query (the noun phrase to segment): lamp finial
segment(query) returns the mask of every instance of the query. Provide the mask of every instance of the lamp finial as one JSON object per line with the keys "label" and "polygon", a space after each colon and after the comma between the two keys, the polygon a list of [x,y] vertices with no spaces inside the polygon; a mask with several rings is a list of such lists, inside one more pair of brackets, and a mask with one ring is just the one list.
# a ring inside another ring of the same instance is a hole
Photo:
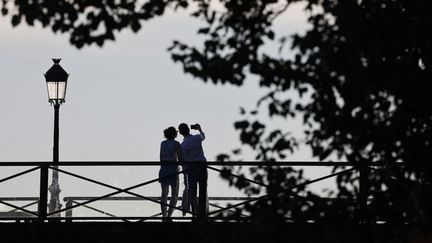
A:
{"label": "lamp finial", "polygon": [[59,64],[61,60],[61,58],[52,58],[52,60],[54,63],[55,64]]}

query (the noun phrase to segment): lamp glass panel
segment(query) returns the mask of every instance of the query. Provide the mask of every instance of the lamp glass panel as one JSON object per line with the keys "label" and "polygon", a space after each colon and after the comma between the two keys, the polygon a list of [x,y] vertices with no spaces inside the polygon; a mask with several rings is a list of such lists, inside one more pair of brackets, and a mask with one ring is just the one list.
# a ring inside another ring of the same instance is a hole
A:
{"label": "lamp glass panel", "polygon": [[63,100],[65,99],[66,87],[66,82],[52,81],[47,81],[47,85],[48,93],[49,100]]}

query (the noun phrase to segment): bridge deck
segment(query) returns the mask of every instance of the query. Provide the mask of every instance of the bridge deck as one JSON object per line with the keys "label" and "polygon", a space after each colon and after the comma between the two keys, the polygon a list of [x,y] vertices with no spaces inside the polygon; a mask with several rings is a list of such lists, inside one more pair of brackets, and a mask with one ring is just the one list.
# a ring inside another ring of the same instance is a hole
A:
{"label": "bridge deck", "polygon": [[70,242],[83,243],[95,243],[102,242],[106,243],[171,242],[221,242],[225,243],[238,242],[363,242],[395,242],[395,239],[402,239],[404,243],[409,237],[407,226],[371,225],[373,226],[342,224],[320,224],[284,223],[277,225],[266,225],[258,223],[214,223],[180,222],[165,223],[159,222],[134,223],[114,222],[59,222],[33,223],[0,223],[1,242],[23,242],[66,243]]}

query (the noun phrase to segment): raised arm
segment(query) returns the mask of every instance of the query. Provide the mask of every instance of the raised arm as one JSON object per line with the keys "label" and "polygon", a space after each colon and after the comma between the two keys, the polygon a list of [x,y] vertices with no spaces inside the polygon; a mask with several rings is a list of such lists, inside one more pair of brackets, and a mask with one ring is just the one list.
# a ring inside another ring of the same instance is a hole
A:
{"label": "raised arm", "polygon": [[206,140],[205,139],[205,134],[202,130],[201,126],[198,124],[197,123],[199,134],[200,132],[201,140],[202,141]]}

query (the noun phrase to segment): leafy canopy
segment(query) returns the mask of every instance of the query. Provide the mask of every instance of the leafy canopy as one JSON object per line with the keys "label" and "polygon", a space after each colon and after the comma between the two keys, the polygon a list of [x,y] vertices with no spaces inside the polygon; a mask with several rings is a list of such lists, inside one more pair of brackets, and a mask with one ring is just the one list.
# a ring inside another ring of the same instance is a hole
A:
{"label": "leafy canopy", "polygon": [[[108,40],[114,40],[116,32],[127,29],[139,32],[143,21],[163,15],[167,10],[193,7],[192,17],[201,19],[204,25],[197,33],[205,37],[204,48],[197,48],[175,40],[170,48],[173,60],[182,64],[185,72],[206,81],[210,80],[214,83],[243,85],[248,73],[260,77],[260,86],[269,88],[271,92],[257,102],[257,106],[268,106],[269,116],[289,117],[302,116],[306,131],[306,142],[313,150],[314,155],[323,160],[333,153],[351,160],[389,160],[420,161],[431,156],[431,110],[427,108],[431,94],[431,17],[427,10],[432,3],[427,1],[383,0],[349,0],[345,1],[323,0],[256,0],[252,1],[232,0],[160,0],[138,1],[129,0],[105,1],[71,0],[47,1],[20,0],[14,1],[2,0],[2,14],[12,16],[12,25],[16,26],[24,21],[30,25],[40,22],[44,26],[69,35],[71,44],[79,48],[94,43],[101,46]],[[240,140],[258,150],[258,159],[263,160],[284,158],[284,151],[290,151],[297,145],[294,138],[287,139],[284,131],[277,130],[265,132],[265,125],[259,121],[244,120],[235,124],[241,135]],[[305,2],[305,12],[312,27],[303,35],[294,35],[291,42],[285,41],[290,37],[272,30],[273,21],[295,2]],[[266,54],[262,49],[265,41],[283,45],[290,43],[295,56],[291,58]],[[287,97],[283,94],[292,89],[302,97],[307,95],[307,102],[299,102],[298,97]],[[255,119],[256,112],[252,112],[247,119]]]}
{"label": "leafy canopy", "polygon": [[[78,48],[95,43],[101,47],[107,40],[114,40],[117,32],[126,29],[140,31],[143,21],[161,16],[169,9],[193,9],[192,17],[202,20],[203,27],[196,31],[205,38],[202,48],[175,40],[169,50],[174,61],[181,64],[185,72],[204,81],[241,86],[250,74],[257,76],[261,87],[269,89],[269,93],[257,101],[256,108],[251,111],[242,110],[243,119],[234,124],[240,133],[240,140],[258,153],[256,159],[265,161],[285,159],[287,154],[295,149],[299,142],[284,128],[269,130],[264,122],[259,119],[259,108],[265,107],[269,116],[290,119],[300,116],[305,126],[304,141],[321,161],[333,154],[351,161],[405,161],[408,168],[417,168],[414,181],[430,182],[431,177],[429,166],[432,150],[432,109],[428,108],[432,101],[432,16],[429,12],[432,2],[427,0],[200,0],[152,0],[144,1],[122,0],[111,1],[67,0],[2,0],[1,10],[3,14],[12,16],[12,25],[16,26],[24,21],[31,26],[38,22],[56,32],[61,32],[70,36],[70,43]],[[371,184],[376,183],[369,189],[375,196],[376,202],[371,204],[381,216],[390,218],[396,215],[401,219],[408,217],[407,209],[396,205],[405,205],[407,198],[400,195],[413,189],[410,183],[393,183],[391,178],[397,175],[412,183],[412,173],[396,170],[387,170],[370,175]],[[310,26],[305,34],[290,36],[273,31],[274,20],[286,11],[293,3],[303,2]],[[279,185],[282,179],[288,181],[293,177],[298,183],[304,179],[297,171],[272,172],[279,180],[269,178],[269,171],[261,175],[261,171],[252,171],[256,179]],[[338,177],[339,194],[354,197],[358,191],[353,187],[357,177],[353,174]],[[263,48],[265,41],[281,46],[290,45],[294,57],[275,56],[265,52]],[[254,192],[245,181],[232,179],[233,184]],[[219,160],[229,160],[231,155],[221,154]],[[383,190],[380,184],[385,184],[388,189]]]}

